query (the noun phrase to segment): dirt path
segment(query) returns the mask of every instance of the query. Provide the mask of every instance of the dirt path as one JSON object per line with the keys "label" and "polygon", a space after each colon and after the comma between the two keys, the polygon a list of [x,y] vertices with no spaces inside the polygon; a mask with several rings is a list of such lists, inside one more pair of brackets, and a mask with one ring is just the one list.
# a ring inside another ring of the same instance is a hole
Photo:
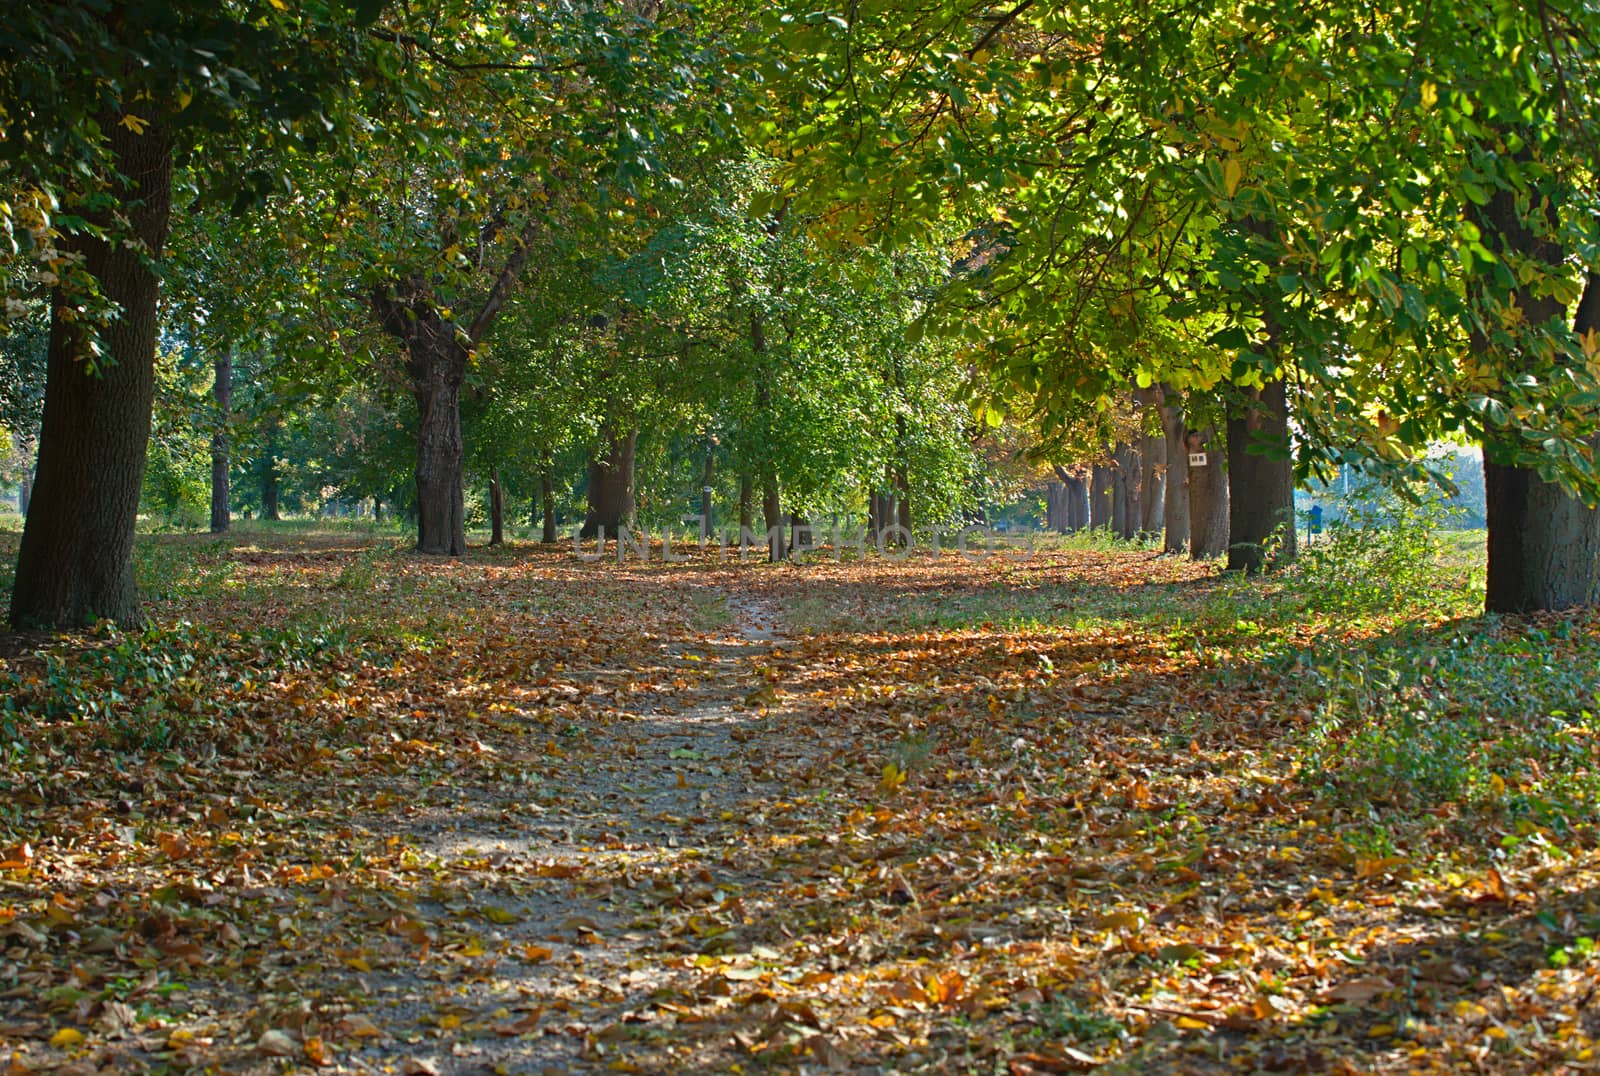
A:
{"label": "dirt path", "polygon": [[[618,718],[586,732],[557,778],[529,787],[503,782],[455,787],[409,816],[407,837],[422,856],[470,867],[472,884],[445,885],[405,911],[423,932],[452,921],[477,920],[467,952],[502,955],[491,970],[471,967],[428,984],[426,972],[365,976],[363,984],[376,1004],[366,1015],[379,1030],[365,1050],[340,1060],[356,1070],[394,1064],[396,1042],[415,1038],[405,1059],[417,1072],[552,1071],[612,1063],[619,1044],[666,1037],[662,1010],[649,1001],[686,988],[694,956],[749,950],[735,921],[707,928],[766,879],[739,856],[747,821],[785,793],[784,772],[806,770],[815,760],[816,745],[784,740],[767,727],[766,705],[775,700],[762,670],[782,639],[779,610],[765,599],[717,591],[727,611],[727,627],[698,646],[668,640],[659,666],[645,671],[692,689],[636,696]],[[662,954],[685,954],[691,967],[674,969]],[[481,866],[492,866],[493,879],[485,889]]]}

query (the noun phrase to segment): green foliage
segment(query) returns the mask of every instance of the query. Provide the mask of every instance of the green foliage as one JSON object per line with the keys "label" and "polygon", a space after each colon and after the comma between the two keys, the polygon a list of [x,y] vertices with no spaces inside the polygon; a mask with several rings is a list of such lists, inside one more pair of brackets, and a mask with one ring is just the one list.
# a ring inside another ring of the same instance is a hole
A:
{"label": "green foliage", "polygon": [[1327,613],[1379,615],[1414,610],[1438,599],[1438,562],[1445,548],[1439,529],[1446,524],[1449,512],[1437,491],[1422,491],[1416,499],[1403,498],[1375,485],[1363,485],[1340,503],[1340,515],[1312,545],[1303,545],[1293,584],[1295,596],[1310,610]]}
{"label": "green foliage", "polygon": [[1330,663],[1308,654],[1304,686],[1318,702],[1317,718],[1307,737],[1301,779],[1344,802],[1424,806],[1452,801],[1485,804],[1539,824],[1564,828],[1572,818],[1591,816],[1600,805],[1600,773],[1593,768],[1592,739],[1600,729],[1600,698],[1590,672],[1600,660],[1596,639],[1565,624],[1554,631],[1501,632],[1492,624],[1467,621],[1430,632],[1412,631],[1340,654]]}

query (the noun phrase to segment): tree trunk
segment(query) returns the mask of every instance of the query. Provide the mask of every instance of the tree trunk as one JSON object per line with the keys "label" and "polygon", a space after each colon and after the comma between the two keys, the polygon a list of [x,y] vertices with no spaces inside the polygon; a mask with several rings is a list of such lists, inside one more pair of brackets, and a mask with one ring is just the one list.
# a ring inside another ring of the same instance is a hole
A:
{"label": "tree trunk", "polygon": [[1089,525],[1089,496],[1087,480],[1080,475],[1069,475],[1064,477],[1067,525],[1069,531],[1075,532],[1085,530]]}
{"label": "tree trunk", "polygon": [[1137,455],[1131,446],[1120,442],[1115,446],[1113,474],[1113,528],[1118,536],[1125,539],[1132,539],[1137,531],[1139,512],[1139,494],[1137,486],[1139,463]]}
{"label": "tree trunk", "polygon": [[1051,480],[1046,487],[1046,527],[1060,534],[1066,533],[1068,528],[1067,509],[1067,490],[1065,484],[1058,480]]}
{"label": "tree trunk", "polygon": [[[1293,467],[1289,452],[1287,397],[1284,381],[1276,380],[1259,390],[1247,392],[1242,412],[1227,419],[1227,455],[1229,494],[1229,528],[1228,569],[1251,573],[1293,562],[1297,539],[1293,510]],[[1267,557],[1269,543],[1278,542],[1269,565]],[[1274,349],[1278,333],[1269,323]]]}
{"label": "tree trunk", "polygon": [[1170,386],[1162,384],[1159,406],[1165,445],[1165,458],[1163,524],[1164,530],[1163,554],[1180,554],[1188,548],[1190,531],[1190,503],[1183,415],[1180,405],[1181,397]]}
{"label": "tree trunk", "polygon": [[770,470],[763,475],[763,516],[769,548],[769,561],[777,561],[786,559],[787,551],[782,535],[783,524],[779,483],[776,474]]}
{"label": "tree trunk", "polygon": [[489,485],[491,524],[491,536],[489,544],[494,547],[504,544],[504,504],[503,489],[498,474],[498,467],[491,468]]}
{"label": "tree trunk", "polygon": [[459,391],[465,368],[466,350],[450,343],[437,349],[412,345],[413,389],[419,412],[416,479],[417,483],[418,536],[417,551],[426,554],[460,556],[466,553],[463,468],[464,448],[460,427]]}
{"label": "tree trunk", "polygon": [[738,506],[739,524],[742,531],[748,531],[753,524],[753,502],[754,496],[752,475],[742,472],[739,477],[739,502]]}
{"label": "tree trunk", "polygon": [[1109,529],[1112,525],[1113,491],[1113,474],[1110,467],[1102,463],[1095,463],[1092,468],[1088,487],[1089,505],[1089,517],[1091,529]]}
{"label": "tree trunk", "polygon": [[[1493,435],[1484,442],[1487,545],[1486,610],[1497,613],[1523,613],[1600,604],[1600,510],[1589,508],[1539,476],[1536,470],[1508,463],[1508,455]],[[1508,249],[1553,269],[1561,264],[1561,250],[1552,242],[1535,235],[1520,218],[1511,192],[1497,190],[1478,215],[1492,249],[1503,253]],[[1524,325],[1539,326],[1567,313],[1557,300],[1520,288],[1515,295]],[[1579,337],[1600,330],[1600,274],[1590,272],[1572,326]],[[1490,353],[1491,344],[1480,334],[1474,334],[1471,345],[1497,369],[1505,368],[1505,355]],[[1501,435],[1509,441],[1518,436],[1514,430]],[[1600,437],[1590,445],[1600,451]]]}
{"label": "tree trunk", "polygon": [[375,495],[372,500],[373,502],[372,507],[374,523],[381,523],[382,519],[382,499]]}
{"label": "tree trunk", "polygon": [[595,538],[602,526],[609,535],[618,535],[622,528],[632,526],[636,510],[634,483],[637,427],[620,434],[609,428],[603,431],[606,436],[603,455],[592,455],[588,465],[588,511],[579,536],[584,539]]}
{"label": "tree trunk", "polygon": [[714,530],[713,509],[714,454],[716,441],[709,433],[706,439],[702,472],[702,480],[700,504],[700,538],[703,543],[709,540]]}
{"label": "tree trunk", "polygon": [[547,468],[541,470],[539,477],[543,520],[541,540],[545,544],[554,544],[558,541],[556,520],[555,501],[551,472]]}
{"label": "tree trunk", "polygon": [[1164,493],[1164,476],[1166,472],[1165,441],[1163,437],[1148,434],[1142,437],[1139,454],[1140,466],[1140,534],[1147,536],[1156,534],[1162,528]]}
{"label": "tree trunk", "polygon": [[1208,427],[1201,431],[1188,430],[1185,440],[1186,456],[1203,452],[1207,461],[1201,465],[1186,464],[1191,542],[1190,549],[1193,560],[1205,560],[1220,556],[1228,550],[1229,522],[1229,492],[1224,457],[1215,443],[1215,427]]}
{"label": "tree trunk", "polygon": [[[1488,537],[1487,610],[1502,614],[1564,609],[1600,603],[1600,512],[1567,495],[1558,485],[1542,480],[1533,469],[1507,465],[1492,459],[1493,445],[1485,445],[1484,459]],[[1600,330],[1600,274],[1589,273],[1573,327],[1578,336]],[[1530,319],[1544,311],[1529,310]],[[1600,438],[1590,444],[1600,451]]]}
{"label": "tree trunk", "polygon": [[227,429],[230,415],[232,376],[232,351],[226,351],[215,360],[213,395],[217,410],[216,427],[211,440],[211,508],[210,529],[212,533],[228,532],[230,525],[230,447]]}
{"label": "tree trunk", "polygon": [[141,620],[133,576],[132,553],[151,420],[159,281],[149,262],[159,262],[168,233],[172,195],[172,150],[164,129],[153,124],[137,135],[119,117],[106,115],[100,121],[114,168],[129,181],[121,206],[138,243],[73,236],[62,245],[83,257],[83,267],[120,311],[103,329],[104,358],[94,359],[89,340],[66,295],[57,290],[53,298],[38,469],[20,547],[11,602],[11,621],[18,627],[80,627],[100,617],[135,625]]}

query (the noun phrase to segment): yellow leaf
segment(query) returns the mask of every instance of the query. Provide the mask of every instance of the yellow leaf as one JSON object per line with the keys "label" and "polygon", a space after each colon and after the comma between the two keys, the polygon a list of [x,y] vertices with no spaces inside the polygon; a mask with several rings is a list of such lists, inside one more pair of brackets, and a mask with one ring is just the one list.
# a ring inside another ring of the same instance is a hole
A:
{"label": "yellow leaf", "polygon": [[148,121],[142,118],[132,114],[126,114],[119,120],[120,124],[132,132],[137,135],[141,135],[148,126]]}
{"label": "yellow leaf", "polygon": [[1180,1016],[1175,1022],[1177,1027],[1186,1030],[1207,1030],[1212,1026],[1203,1021],[1187,1016]]}
{"label": "yellow leaf", "polygon": [[887,793],[897,791],[905,784],[907,777],[906,772],[894,762],[890,761],[883,766],[880,783],[881,790]]}
{"label": "yellow leaf", "polygon": [[1232,197],[1236,192],[1242,179],[1242,168],[1237,159],[1231,158],[1224,164],[1223,175],[1225,189],[1228,196]]}
{"label": "yellow leaf", "polygon": [[55,1032],[51,1037],[48,1043],[53,1047],[60,1049],[66,1049],[80,1045],[84,1042],[84,1034],[73,1027],[63,1027]]}
{"label": "yellow leaf", "polygon": [[1431,81],[1424,81],[1420,88],[1420,101],[1424,111],[1432,109],[1437,103],[1438,97],[1438,86]]}

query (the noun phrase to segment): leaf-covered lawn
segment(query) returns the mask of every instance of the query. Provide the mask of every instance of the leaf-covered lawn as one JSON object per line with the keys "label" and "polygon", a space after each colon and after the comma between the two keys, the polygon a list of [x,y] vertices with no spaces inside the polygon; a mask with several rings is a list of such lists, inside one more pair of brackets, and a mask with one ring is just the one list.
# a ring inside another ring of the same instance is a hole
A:
{"label": "leaf-covered lawn", "polygon": [[1600,1029],[1600,856],[1595,842],[1600,773],[1600,618],[1496,622],[1472,615],[1474,558],[1459,551],[1390,588],[1369,562],[1324,563],[1260,584],[1142,551],[1074,543],[1031,555],[807,565],[593,563],[526,544],[445,564],[362,534],[245,531],[232,539],[150,538],[140,556],[154,626],[142,634],[3,641],[4,773],[0,794],[0,1051],[13,1069],[328,1068],[336,1071],[795,1070],[1154,1071],[1593,1070]]}

